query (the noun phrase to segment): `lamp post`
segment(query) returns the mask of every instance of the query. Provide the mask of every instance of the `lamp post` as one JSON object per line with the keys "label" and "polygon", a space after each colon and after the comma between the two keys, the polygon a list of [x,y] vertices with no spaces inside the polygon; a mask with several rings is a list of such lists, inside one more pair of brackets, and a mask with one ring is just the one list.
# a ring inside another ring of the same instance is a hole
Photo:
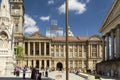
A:
{"label": "lamp post", "polygon": [[68,54],[69,56],[68,51],[68,0],[66,0],[66,80],[69,80],[69,71],[68,73],[69,69],[68,70],[69,62],[68,64],[69,60]]}

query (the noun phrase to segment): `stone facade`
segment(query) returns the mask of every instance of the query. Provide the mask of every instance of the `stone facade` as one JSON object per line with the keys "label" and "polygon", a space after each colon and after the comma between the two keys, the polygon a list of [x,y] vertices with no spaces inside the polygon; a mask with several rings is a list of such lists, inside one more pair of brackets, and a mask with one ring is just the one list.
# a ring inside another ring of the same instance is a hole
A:
{"label": "stone facade", "polygon": [[0,69],[0,75],[7,75],[11,74],[11,73],[14,69],[14,57],[13,50],[14,50],[13,46],[12,42],[13,44],[13,33],[12,35],[13,31],[13,23],[12,19],[10,15],[10,10],[9,6],[10,8],[8,1],[9,0],[2,0],[0,8],[0,64],[1,68]]}
{"label": "stone facade", "polygon": [[[100,72],[104,73],[104,75],[110,74],[111,76],[120,77],[119,65],[120,61],[119,62],[120,56],[120,14],[119,16],[120,12],[120,0],[114,0],[114,3],[109,12],[102,26],[99,31],[102,33],[103,37],[102,42],[103,40],[102,44],[103,50],[102,49],[103,57],[103,62],[102,62],[97,65],[97,69],[99,73]],[[110,45],[111,43],[111,47]]]}
{"label": "stone facade", "polygon": [[[65,41],[65,37],[61,37],[49,38],[46,37],[41,35],[39,32],[36,32],[31,35],[27,37],[24,38],[24,42],[25,56],[24,61],[21,67],[25,66],[26,64],[29,68],[31,66],[39,68],[39,70],[48,68],[51,69],[58,69],[63,68],[64,70],[66,66],[65,65],[66,54],[65,50],[66,46]],[[85,69],[95,70],[96,66],[95,65],[102,60],[102,42],[100,37],[96,35],[89,37],[69,37],[69,56],[69,69],[78,69],[87,70]]]}

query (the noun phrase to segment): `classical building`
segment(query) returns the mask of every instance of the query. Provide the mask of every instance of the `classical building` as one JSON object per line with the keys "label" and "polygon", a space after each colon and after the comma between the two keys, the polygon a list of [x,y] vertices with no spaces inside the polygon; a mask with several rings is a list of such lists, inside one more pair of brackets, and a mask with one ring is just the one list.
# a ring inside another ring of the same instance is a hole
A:
{"label": "classical building", "polygon": [[[39,68],[40,69],[38,70],[47,68],[52,69],[61,69],[61,68],[65,69],[65,61],[66,57],[65,47],[66,49],[65,42],[65,37],[59,37],[49,38],[42,35],[38,32],[36,32],[31,35],[27,37],[24,38],[24,44],[25,54],[24,63],[21,65],[23,66],[27,65],[29,67],[31,66]],[[100,37],[96,35],[89,37],[74,37],[70,36],[69,39],[69,69],[86,69],[95,70],[95,65],[102,60],[102,47],[101,49],[102,42]]]}
{"label": "classical building", "polygon": [[[29,67],[31,66],[36,67],[40,70],[43,69],[47,68],[52,69],[65,69],[66,64],[65,66],[66,52],[65,49],[66,49],[65,42],[65,36],[61,37],[51,37],[53,38],[43,36],[43,35],[38,32],[36,32],[32,34],[27,37],[24,34],[24,25],[23,27],[24,21],[24,4],[23,0],[10,0],[10,5],[11,3],[10,9],[10,13],[9,10],[8,4],[9,6],[8,0],[2,0],[2,2],[4,5],[2,3],[1,7],[1,12],[4,18],[0,17],[0,54],[0,55],[5,54],[7,54],[6,51],[1,51],[5,49],[2,49],[1,47],[6,48],[9,50],[12,48],[12,40],[13,40],[14,46],[13,46],[15,51],[18,45],[23,47],[25,55],[23,60],[18,63],[20,64],[16,64],[23,68],[25,65]],[[101,61],[102,59],[102,41],[100,37],[96,35],[94,35],[90,37],[75,37],[71,31],[70,32],[70,27],[69,30],[69,62],[69,69],[88,69],[95,70],[95,64]],[[5,59],[2,63],[0,62],[0,65],[4,65],[6,64]],[[11,19],[13,23],[13,24],[9,22],[12,22],[8,19]],[[8,44],[9,41],[9,48],[6,47]],[[0,61],[4,58],[2,57],[0,57]],[[11,55],[13,55],[13,52],[10,52]],[[6,58],[8,58],[8,54],[7,56]],[[5,43],[5,45],[2,44]],[[6,11],[8,12],[3,12]],[[7,33],[10,32],[9,34]],[[5,41],[6,39],[7,41]],[[5,9],[7,10],[4,10]],[[9,30],[6,30],[7,29]],[[12,38],[13,36],[13,39]],[[4,42],[1,42],[2,41]],[[10,46],[11,44],[11,47]]]}
{"label": "classical building", "polygon": [[[102,45],[103,51],[102,49],[103,57],[103,61],[101,63],[97,64],[97,71],[103,73],[101,74],[107,75],[109,72],[110,76],[119,77],[120,77],[120,63],[119,65],[120,61],[120,0],[114,0],[113,6],[111,8],[106,18],[105,19],[103,24],[99,30],[100,34],[101,32],[103,37]],[[111,47],[110,45],[111,43]]]}
{"label": "classical building", "polygon": [[13,46],[12,42],[13,44],[13,33],[12,35],[13,31],[13,23],[12,19],[10,15],[10,7],[8,1],[9,0],[2,0],[0,8],[0,64],[1,68],[0,69],[0,75],[7,75],[11,74],[10,72],[14,70],[14,57],[13,50],[14,50]]}

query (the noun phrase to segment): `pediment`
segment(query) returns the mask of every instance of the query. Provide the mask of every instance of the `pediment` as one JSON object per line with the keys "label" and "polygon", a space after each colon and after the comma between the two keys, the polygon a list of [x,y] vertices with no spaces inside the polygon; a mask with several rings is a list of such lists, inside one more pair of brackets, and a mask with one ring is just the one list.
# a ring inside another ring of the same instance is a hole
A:
{"label": "pediment", "polygon": [[106,26],[108,24],[112,22],[115,18],[119,16],[120,12],[120,0],[115,0],[111,8],[104,21],[99,31],[101,32],[101,30],[103,30]]}
{"label": "pediment", "polygon": [[49,39],[38,32],[36,32],[27,37],[28,38],[36,38],[39,39],[37,38],[42,39]]}
{"label": "pediment", "polygon": [[94,35],[90,37],[89,40],[90,41],[101,41],[101,39],[98,35]]}

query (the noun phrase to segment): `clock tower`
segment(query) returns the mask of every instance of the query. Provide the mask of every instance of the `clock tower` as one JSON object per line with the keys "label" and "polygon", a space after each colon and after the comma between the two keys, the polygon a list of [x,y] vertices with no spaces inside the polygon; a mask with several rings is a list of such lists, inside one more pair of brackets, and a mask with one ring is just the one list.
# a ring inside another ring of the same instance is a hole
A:
{"label": "clock tower", "polygon": [[11,6],[11,15],[14,25],[13,34],[14,32],[14,44],[17,46],[18,45],[22,46],[23,39],[24,33],[24,9],[23,0],[10,0]]}

